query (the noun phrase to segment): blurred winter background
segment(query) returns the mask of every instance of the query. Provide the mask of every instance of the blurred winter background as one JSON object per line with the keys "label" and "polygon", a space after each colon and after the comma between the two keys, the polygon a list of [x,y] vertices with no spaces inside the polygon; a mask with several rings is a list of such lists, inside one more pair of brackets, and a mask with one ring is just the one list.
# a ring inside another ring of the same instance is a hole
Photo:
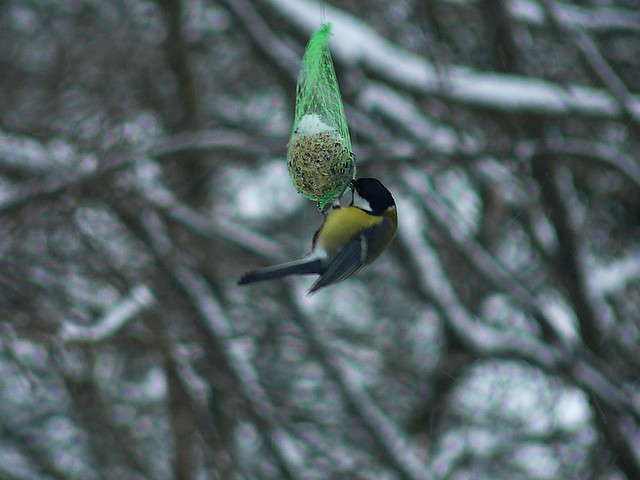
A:
{"label": "blurred winter background", "polygon": [[[301,0],[3,0],[0,11],[0,479],[640,479],[640,4],[635,0],[338,0],[321,3]],[[331,45],[361,175],[380,177],[395,193],[401,224],[393,246],[379,261],[344,283],[306,298],[309,277],[239,288],[235,283],[242,271],[303,255],[321,218],[314,205],[296,194],[286,171],[285,148],[292,119],[296,75],[306,40],[324,19],[335,24]]]}

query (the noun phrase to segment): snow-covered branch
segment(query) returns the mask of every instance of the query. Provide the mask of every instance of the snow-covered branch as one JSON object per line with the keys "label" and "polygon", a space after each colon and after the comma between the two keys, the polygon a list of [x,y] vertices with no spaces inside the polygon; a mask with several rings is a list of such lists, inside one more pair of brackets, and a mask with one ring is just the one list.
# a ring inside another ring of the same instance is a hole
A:
{"label": "snow-covered branch", "polygon": [[[404,205],[410,216],[399,224],[399,238],[405,246],[405,251],[411,256],[411,263],[416,268],[419,275],[419,287],[426,297],[432,300],[443,313],[452,329],[461,341],[473,351],[486,355],[513,355],[542,366],[546,369],[552,369],[559,364],[560,356],[558,352],[541,342],[523,335],[506,333],[483,324],[468,311],[453,288],[433,247],[423,234],[418,205],[409,203]],[[409,186],[414,183],[406,172],[403,176],[404,182]],[[423,191],[418,194],[422,196],[429,193]]]}
{"label": "snow-covered branch", "polygon": [[204,130],[163,137],[143,149],[126,152],[103,153],[103,158],[98,159],[98,155],[85,155],[76,163],[71,162],[58,168],[46,167],[45,158],[49,152],[42,144],[28,137],[20,137],[6,136],[12,140],[5,144],[3,151],[0,137],[0,156],[4,153],[7,165],[22,165],[45,175],[29,180],[5,190],[0,190],[0,211],[7,211],[18,208],[37,199],[58,194],[72,187],[131,166],[138,161],[143,162],[146,156],[164,157],[188,151],[220,151],[231,150],[254,154],[275,153],[279,148],[284,153],[284,148],[278,140],[231,130]]}
{"label": "snow-covered branch", "polygon": [[139,285],[132,288],[130,294],[113,307],[101,318],[94,325],[88,326],[83,326],[66,322],[63,325],[59,336],[65,341],[70,342],[98,342],[103,341],[114,335],[143,311],[151,306],[154,302],[155,298],[149,287],[145,285]]}
{"label": "snow-covered branch", "polygon": [[156,213],[150,211],[141,216],[140,223],[143,227],[158,261],[163,265],[165,271],[170,274],[183,291],[186,298],[197,313],[201,323],[218,346],[223,356],[227,368],[237,383],[245,401],[250,407],[252,416],[265,428],[265,441],[277,459],[287,478],[294,479],[304,478],[301,468],[297,463],[291,448],[292,443],[286,440],[289,436],[281,428],[282,421],[259,381],[259,376],[252,364],[238,349],[233,348],[231,321],[205,278],[179,259],[179,255],[175,250],[162,221]]}
{"label": "snow-covered branch", "polygon": [[[326,21],[333,23],[333,35],[330,41],[333,56],[337,62],[355,67],[360,65],[373,74],[400,88],[415,94],[438,95],[463,104],[512,113],[525,112],[549,115],[562,115],[566,114],[618,118],[623,114],[623,110],[613,96],[605,90],[574,85],[562,85],[540,79],[488,72],[481,72],[458,66],[435,65],[424,57],[406,50],[381,37],[376,31],[355,17],[340,10],[326,5]],[[310,0],[265,0],[299,30],[307,35],[319,27],[319,4]],[[630,108],[640,109],[640,96],[635,95],[630,98]]]}
{"label": "snow-covered branch", "polygon": [[[137,163],[137,183],[142,194],[149,203],[160,210],[166,216],[203,237],[217,240],[222,239],[245,250],[272,260],[284,260],[286,256],[283,248],[277,243],[242,226],[221,218],[209,218],[199,213],[177,198],[175,194],[161,181],[160,166],[149,157]],[[192,144],[188,142],[182,148],[189,148]]]}

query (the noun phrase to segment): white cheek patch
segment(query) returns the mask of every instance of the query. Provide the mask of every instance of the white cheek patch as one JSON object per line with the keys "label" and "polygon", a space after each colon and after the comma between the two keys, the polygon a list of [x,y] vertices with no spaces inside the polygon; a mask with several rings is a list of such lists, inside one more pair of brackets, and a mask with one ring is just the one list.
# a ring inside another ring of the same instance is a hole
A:
{"label": "white cheek patch", "polygon": [[371,213],[372,209],[370,205],[369,202],[362,197],[356,192],[355,192],[353,205],[362,209]]}

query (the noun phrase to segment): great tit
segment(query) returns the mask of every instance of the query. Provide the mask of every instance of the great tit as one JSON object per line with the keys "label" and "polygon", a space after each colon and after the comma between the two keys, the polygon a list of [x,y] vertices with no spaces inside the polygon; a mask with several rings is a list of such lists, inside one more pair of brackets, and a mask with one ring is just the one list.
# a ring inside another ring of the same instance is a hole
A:
{"label": "great tit", "polygon": [[329,285],[342,281],[379,257],[395,236],[397,225],[397,214],[395,202],[389,190],[376,178],[360,178],[351,181],[352,201],[348,207],[342,207],[337,204],[333,205],[326,214],[324,223],[314,235],[311,252],[301,259],[260,269],[248,271],[239,279],[238,284],[243,285],[293,275],[320,274],[318,278],[308,291],[309,294]]}

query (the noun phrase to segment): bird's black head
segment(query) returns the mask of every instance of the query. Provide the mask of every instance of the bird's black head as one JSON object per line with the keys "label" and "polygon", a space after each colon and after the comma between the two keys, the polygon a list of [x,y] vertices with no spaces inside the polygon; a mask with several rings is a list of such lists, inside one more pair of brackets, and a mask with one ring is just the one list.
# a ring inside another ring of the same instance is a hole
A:
{"label": "bird's black head", "polygon": [[395,202],[390,192],[378,179],[372,178],[361,178],[350,181],[352,187],[362,199],[368,202],[371,212],[375,215],[381,215],[390,207],[395,206]]}

